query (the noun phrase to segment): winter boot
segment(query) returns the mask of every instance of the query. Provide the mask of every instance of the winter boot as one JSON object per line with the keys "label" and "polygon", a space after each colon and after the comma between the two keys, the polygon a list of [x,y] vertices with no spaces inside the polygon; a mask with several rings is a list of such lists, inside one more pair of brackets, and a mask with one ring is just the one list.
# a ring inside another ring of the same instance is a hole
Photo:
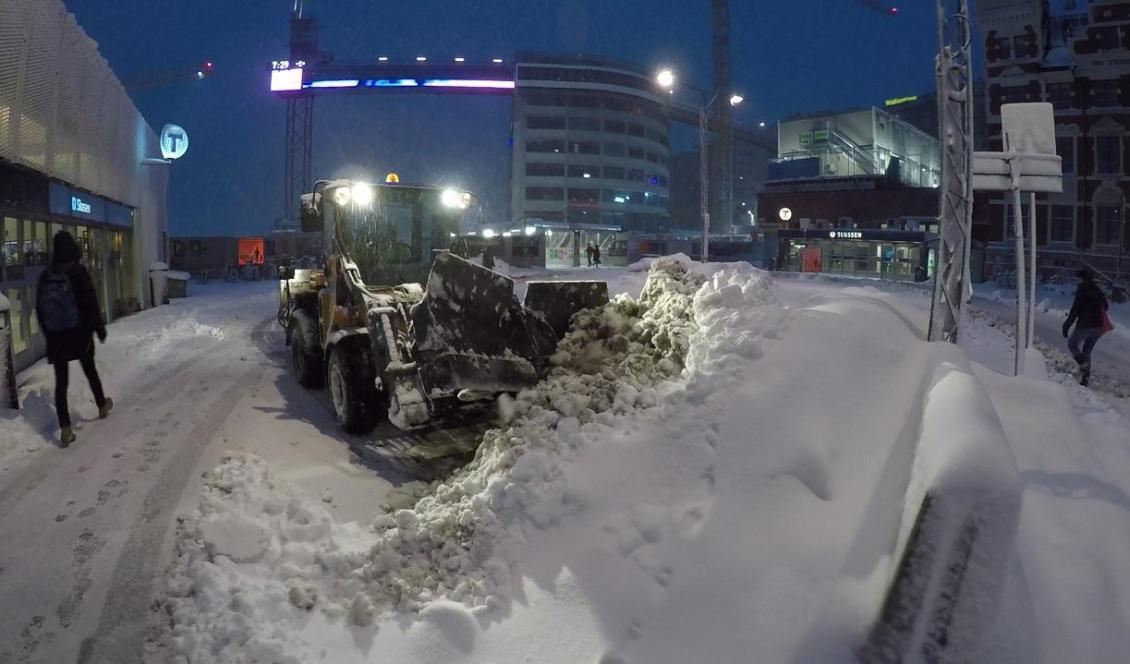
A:
{"label": "winter boot", "polygon": [[76,440],[76,436],[73,431],[72,427],[62,427],[60,435],[60,439],[62,447],[67,447]]}
{"label": "winter boot", "polygon": [[106,419],[113,407],[113,400],[107,397],[104,401],[103,405],[99,407],[99,419]]}

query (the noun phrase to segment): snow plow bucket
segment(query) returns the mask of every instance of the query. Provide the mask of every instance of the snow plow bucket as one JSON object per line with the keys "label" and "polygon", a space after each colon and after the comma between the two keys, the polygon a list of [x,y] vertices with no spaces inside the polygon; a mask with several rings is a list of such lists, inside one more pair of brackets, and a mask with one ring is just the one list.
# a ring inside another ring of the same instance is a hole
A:
{"label": "snow plow bucket", "polygon": [[410,313],[416,358],[425,390],[429,395],[450,394],[465,389],[492,392],[517,391],[536,383],[556,345],[554,331],[547,323],[523,308],[515,298],[513,281],[507,277],[449,253],[441,253],[436,258],[427,281],[424,299],[412,308]]}
{"label": "snow plow bucket", "polygon": [[607,283],[596,281],[539,281],[529,282],[525,300],[525,306],[527,310],[540,314],[553,329],[558,340],[564,337],[569,330],[571,317],[578,312],[586,309],[602,307],[609,302]]}

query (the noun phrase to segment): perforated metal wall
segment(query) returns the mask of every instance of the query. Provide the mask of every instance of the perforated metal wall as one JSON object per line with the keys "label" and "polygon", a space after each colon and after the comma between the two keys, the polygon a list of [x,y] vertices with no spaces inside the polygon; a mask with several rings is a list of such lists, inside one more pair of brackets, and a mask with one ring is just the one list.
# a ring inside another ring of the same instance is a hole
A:
{"label": "perforated metal wall", "polygon": [[96,193],[138,207],[146,196],[141,190],[150,180],[143,175],[141,160],[147,156],[157,156],[157,139],[98,50],[96,43],[85,34],[60,0],[0,0],[0,156]]}

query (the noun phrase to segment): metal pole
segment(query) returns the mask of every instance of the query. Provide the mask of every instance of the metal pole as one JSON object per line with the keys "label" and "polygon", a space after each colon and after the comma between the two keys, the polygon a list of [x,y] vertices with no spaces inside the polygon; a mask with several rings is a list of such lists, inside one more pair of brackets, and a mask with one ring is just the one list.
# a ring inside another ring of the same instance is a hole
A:
{"label": "metal pole", "polygon": [[1029,274],[1030,279],[1028,309],[1028,323],[1026,335],[1026,347],[1031,347],[1034,342],[1034,329],[1035,307],[1037,275],[1037,240],[1036,217],[1036,193],[1031,192],[1029,202],[1029,244],[1031,252],[1030,261],[1031,268]]}
{"label": "metal pole", "polygon": [[[1025,301],[1027,294],[1025,275],[1026,269],[1024,251],[1024,227],[1022,199],[1020,190],[1014,186],[1016,178],[1014,176],[1013,200],[1016,261],[1017,299],[1017,316],[1015,354],[1015,363],[1014,368],[1016,376],[1022,375],[1024,368],[1024,356],[1026,343],[1025,339],[1027,330],[1027,305]],[[1015,173],[1020,166],[1014,159],[1012,167]]]}
{"label": "metal pole", "polygon": [[701,261],[706,264],[708,257],[708,252],[710,217],[708,208],[709,184],[707,152],[707,103],[704,103],[700,109],[699,127],[700,131],[700,179],[701,183],[700,200],[700,211],[703,227]]}

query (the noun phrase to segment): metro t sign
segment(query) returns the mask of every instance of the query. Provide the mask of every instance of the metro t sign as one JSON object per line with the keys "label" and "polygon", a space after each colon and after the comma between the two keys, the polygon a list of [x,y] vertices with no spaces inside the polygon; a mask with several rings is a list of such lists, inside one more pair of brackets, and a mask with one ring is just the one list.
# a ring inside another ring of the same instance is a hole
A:
{"label": "metro t sign", "polygon": [[160,145],[163,157],[170,160],[180,159],[187,151],[189,141],[186,133],[184,129],[177,125],[171,124],[166,124],[161,131],[160,140]]}

